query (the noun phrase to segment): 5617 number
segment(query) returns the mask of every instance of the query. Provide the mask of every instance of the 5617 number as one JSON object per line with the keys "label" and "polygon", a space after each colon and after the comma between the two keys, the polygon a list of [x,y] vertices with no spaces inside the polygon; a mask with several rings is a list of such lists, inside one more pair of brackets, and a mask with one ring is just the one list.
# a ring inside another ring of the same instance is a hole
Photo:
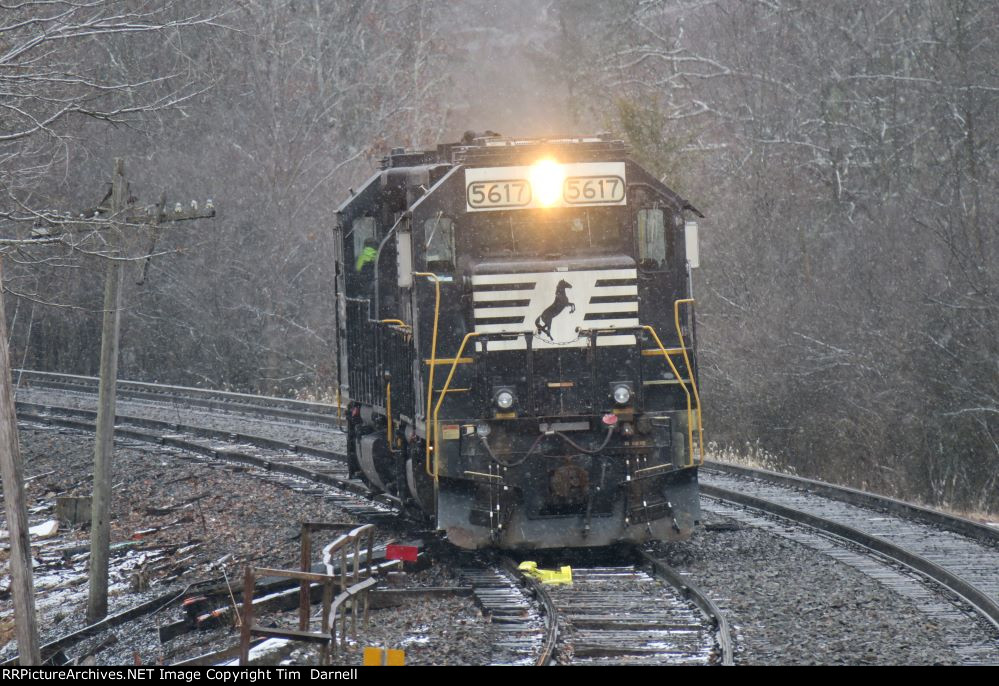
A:
{"label": "5617 number", "polygon": [[467,200],[470,207],[477,208],[516,207],[528,206],[531,202],[532,196],[530,184],[525,180],[505,180],[503,181],[480,181],[469,184],[467,192]]}
{"label": "5617 number", "polygon": [[622,178],[615,176],[596,176],[592,177],[572,177],[566,178],[563,187],[563,199],[568,204],[604,204],[621,202],[625,196],[625,185]]}

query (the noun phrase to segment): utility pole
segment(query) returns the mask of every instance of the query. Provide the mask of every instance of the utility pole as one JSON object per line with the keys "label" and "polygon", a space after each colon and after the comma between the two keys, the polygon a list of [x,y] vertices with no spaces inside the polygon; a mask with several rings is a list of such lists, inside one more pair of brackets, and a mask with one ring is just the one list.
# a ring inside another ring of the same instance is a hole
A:
{"label": "utility pole", "polygon": [[24,666],[41,664],[39,641],[35,608],[29,528],[23,481],[23,462],[20,454],[11,378],[2,285],[2,257],[0,257],[0,471],[2,478],[7,522],[10,538],[10,557],[9,561],[15,617],[15,630],[18,646],[20,664]]}
{"label": "utility pole", "polygon": [[164,195],[153,212],[130,212],[128,188],[125,180],[123,159],[115,158],[109,207],[100,206],[92,214],[108,213],[112,228],[107,238],[110,248],[105,287],[100,366],[99,398],[94,459],[94,476],[92,498],[90,569],[87,620],[90,624],[107,616],[108,566],[110,543],[111,479],[115,416],[117,374],[124,250],[126,242],[122,227],[123,222],[153,224],[157,230],[164,220],[173,221],[214,217],[215,213],[211,200],[207,202],[204,211],[199,210],[196,203],[192,202],[190,210],[186,210],[178,203],[171,214],[166,211]]}
{"label": "utility pole", "polygon": [[123,269],[119,260],[123,239],[120,229],[121,214],[127,200],[127,190],[124,177],[124,163],[121,158],[115,158],[110,203],[111,230],[107,238],[111,247],[111,258],[107,262],[102,329],[98,412],[96,428],[91,523],[91,546],[87,619],[90,624],[107,615],[108,562],[110,543],[110,480],[114,433],[118,350],[120,323],[120,294]]}

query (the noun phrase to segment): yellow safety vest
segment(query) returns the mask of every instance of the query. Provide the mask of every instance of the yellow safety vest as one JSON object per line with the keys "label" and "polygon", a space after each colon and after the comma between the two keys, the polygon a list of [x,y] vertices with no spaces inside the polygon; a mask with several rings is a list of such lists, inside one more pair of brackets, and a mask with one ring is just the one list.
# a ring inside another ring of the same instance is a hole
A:
{"label": "yellow safety vest", "polygon": [[359,273],[366,264],[375,260],[377,256],[377,251],[374,247],[366,246],[356,260],[355,271]]}

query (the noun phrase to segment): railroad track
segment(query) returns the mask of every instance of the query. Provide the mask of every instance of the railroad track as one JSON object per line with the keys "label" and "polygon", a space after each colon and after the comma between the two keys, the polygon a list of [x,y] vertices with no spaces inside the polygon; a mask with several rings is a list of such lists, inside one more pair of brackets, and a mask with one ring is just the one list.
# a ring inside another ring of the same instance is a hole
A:
{"label": "railroad track", "polygon": [[462,583],[470,585],[477,603],[490,621],[490,630],[493,635],[491,665],[522,666],[548,664],[551,654],[553,625],[551,614],[543,611],[524,589],[515,574],[500,564],[474,565],[464,565],[459,568],[459,577]]}
{"label": "railroad track", "polygon": [[[394,497],[374,493],[360,480],[349,478],[343,453],[258,436],[136,416],[119,414],[116,418],[116,441],[131,440],[182,451],[197,458],[252,467],[261,471],[260,477],[302,492],[311,492],[333,501],[353,516],[366,521],[375,518],[397,516],[400,504]],[[96,411],[85,409],[36,404],[17,401],[18,416],[21,421],[92,431],[96,429]]]}
{"label": "railroad track", "polygon": [[[579,570],[575,590],[567,595],[536,587],[537,602],[522,590],[517,575],[495,566],[460,569],[460,578],[471,587],[495,634],[493,664],[548,664],[554,655],[560,616],[571,618],[565,624],[580,632],[563,652],[578,662],[613,663],[615,653],[622,663],[708,663],[715,644],[708,625],[677,590],[667,599],[662,596],[662,584],[653,577],[630,566],[610,576],[608,570]],[[136,441],[181,451],[194,459],[250,466],[260,471],[259,476],[298,491],[329,499],[362,522],[398,516],[398,504],[386,496],[373,496],[362,482],[348,478],[341,453],[257,436],[118,413],[116,424],[116,441]],[[17,402],[20,420],[93,432],[96,420],[95,410],[25,402]],[[585,620],[573,613],[571,598],[606,594],[599,584],[616,584],[628,579],[632,588],[617,593],[616,600],[632,605],[628,613],[615,619],[612,605],[598,627],[594,615]],[[652,601],[658,609],[639,621],[633,616]]]}
{"label": "railroad track", "polygon": [[[123,380],[117,382],[117,393],[119,398],[171,404],[177,403],[210,409],[225,410],[269,418],[304,421],[331,427],[341,427],[340,411],[336,405],[257,395],[181,386]],[[97,395],[99,380],[95,377],[16,369],[13,374],[19,393],[24,387],[51,389],[87,395]]]}
{"label": "railroad track", "polygon": [[701,470],[702,508],[794,540],[844,562],[912,601],[929,618],[965,628],[947,635],[952,647],[965,664],[995,664],[999,657],[999,533],[981,525],[870,494],[772,473],[713,464]]}
{"label": "railroad track", "polygon": [[[248,470],[257,479],[276,484],[297,492],[331,502],[355,520],[364,522],[397,521],[401,512],[396,499],[372,493],[361,481],[348,478],[344,454],[335,450],[307,446],[274,438],[212,428],[197,424],[200,418],[206,424],[227,425],[235,417],[201,405],[195,413],[169,412],[176,417],[185,417],[190,423],[153,419],[165,401],[123,400],[118,406],[139,410],[147,416],[134,416],[120,412],[116,416],[115,439],[118,445],[142,443],[173,455],[174,459],[189,460]],[[96,411],[79,407],[97,399],[85,390],[42,389],[22,389],[22,398],[39,393],[48,394],[47,400],[53,401],[53,394],[72,401],[72,407],[19,401],[17,407],[19,420],[30,424],[63,427],[92,433],[95,429]],[[146,602],[117,614],[98,624],[63,636],[45,645],[42,654],[57,660],[61,652],[95,634],[126,622],[136,621],[163,609],[167,603],[162,597]],[[285,419],[279,421],[301,423],[303,418]],[[322,430],[328,435],[335,433],[327,424]]]}
{"label": "railroad track", "polygon": [[[974,626],[959,636],[951,636],[951,645],[967,664],[996,662],[999,626],[999,532],[971,522],[882,497],[817,482],[710,462],[701,471],[704,508],[804,543],[850,565],[909,598],[928,616]],[[342,441],[342,435],[332,430],[330,406],[315,413],[294,401],[138,383],[119,403],[118,437],[184,449],[205,458],[249,465],[302,490],[330,487],[329,497],[339,498],[361,518],[378,517],[397,509],[391,498],[376,502],[363,482],[347,478],[342,451],[307,444]],[[675,662],[683,651],[658,650],[653,637],[656,627],[632,630],[607,619],[605,628],[580,628],[565,619],[554,622],[537,655],[565,655],[602,662]],[[18,410],[23,419],[93,431],[96,379],[24,372],[29,386],[20,388]],[[601,585],[627,581],[638,590],[621,601],[639,607],[645,586],[656,582],[656,575],[631,567],[577,570],[576,594],[564,595],[546,588],[536,592],[546,616],[572,616],[571,597],[584,595],[590,586],[594,603],[608,590]],[[305,438],[286,441],[229,429],[235,416],[254,416],[254,421],[294,427]],[[538,640],[535,634],[513,622],[505,635],[512,650],[499,663],[518,663]],[[645,639],[650,651],[614,650],[614,643],[640,645]],[[153,418],[167,406],[175,421]],[[717,610],[709,623],[725,624]],[[580,650],[565,641],[578,635]],[[560,622],[566,630],[555,647]],[[673,586],[683,589],[686,583],[677,576]],[[658,619],[660,629],[670,623],[664,615]],[[74,407],[58,406],[71,397]],[[506,584],[493,580],[496,593]],[[713,653],[724,656],[726,650],[719,646]],[[183,392],[194,391],[194,403]],[[215,422],[216,429],[199,425]]]}
{"label": "railroad track", "polygon": [[[300,491],[315,490],[363,522],[400,513],[403,505],[393,496],[373,493],[363,481],[348,477],[342,434],[336,425],[335,407],[286,399],[119,380],[115,440],[130,439],[178,449],[201,458],[243,464],[263,471],[262,477]],[[23,370],[16,403],[18,415],[23,420],[93,431],[96,426],[97,378]],[[273,438],[274,433],[284,434],[288,438]]]}
{"label": "railroad track", "polygon": [[544,607],[547,623],[547,633],[536,663],[542,665],[554,662],[577,665],[733,665],[733,647],[727,621],[710,599],[675,570],[637,549],[632,550],[639,563],[627,565],[572,567],[572,585],[545,585],[533,580],[527,582]]}
{"label": "railroad track", "polygon": [[[461,569],[460,576],[470,585],[496,633],[493,662],[497,664],[549,664],[554,657],[560,622],[569,633],[559,650],[560,660],[577,663],[614,664],[703,664],[716,661],[731,663],[731,649],[726,623],[715,607],[680,577],[649,558],[650,572],[635,567],[578,569],[573,590],[567,593],[537,585],[533,589],[541,610],[520,588],[516,574],[494,567]],[[397,516],[400,505],[387,495],[374,496],[360,480],[348,479],[343,453],[254,435],[153,418],[158,408],[128,400],[120,404],[145,416],[116,415],[116,440],[133,440],[180,450],[202,459],[246,465],[262,470],[263,477],[299,491],[330,499],[361,521]],[[54,405],[63,389],[23,392],[22,397],[36,398],[40,393],[48,403],[17,401],[20,420],[94,431],[96,410]],[[608,586],[627,585],[608,597]],[[615,606],[628,608],[626,613],[615,615]],[[92,402],[92,392],[81,404]],[[697,607],[705,608],[706,618],[700,614]]]}

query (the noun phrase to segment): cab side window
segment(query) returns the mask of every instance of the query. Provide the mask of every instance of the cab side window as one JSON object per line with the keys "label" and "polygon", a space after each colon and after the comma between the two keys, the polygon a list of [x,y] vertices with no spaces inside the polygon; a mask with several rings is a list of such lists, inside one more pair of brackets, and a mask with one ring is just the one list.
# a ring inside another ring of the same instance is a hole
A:
{"label": "cab side window", "polygon": [[451,273],[455,270],[454,228],[453,220],[441,215],[425,220],[423,225],[425,241],[427,271]]}
{"label": "cab side window", "polygon": [[376,234],[377,230],[377,219],[368,215],[354,219],[351,225],[350,242],[353,252],[350,272],[352,276],[351,281],[355,284],[354,289],[359,283],[363,288],[370,284],[377,255],[378,241]]}
{"label": "cab side window", "polygon": [[648,209],[640,209],[637,214],[637,232],[639,265],[643,270],[656,271],[664,269],[667,263],[667,250],[666,219],[665,212],[657,207]]}
{"label": "cab side window", "polygon": [[362,254],[365,242],[371,240],[375,240],[376,222],[375,217],[366,216],[355,219],[352,223],[352,241],[355,259]]}

